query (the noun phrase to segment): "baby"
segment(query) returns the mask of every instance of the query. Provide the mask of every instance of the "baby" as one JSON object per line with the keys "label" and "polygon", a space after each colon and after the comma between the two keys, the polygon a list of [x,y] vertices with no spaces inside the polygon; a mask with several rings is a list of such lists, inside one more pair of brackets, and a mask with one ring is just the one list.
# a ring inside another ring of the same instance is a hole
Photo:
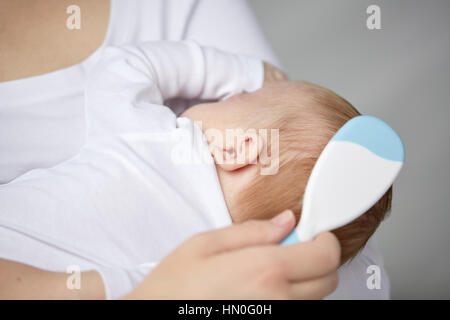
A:
{"label": "baby", "polygon": [[[225,147],[234,155],[228,157],[234,165],[230,165],[225,161],[216,161],[217,172],[229,212],[234,223],[252,219],[270,218],[285,208],[291,208],[299,220],[301,216],[302,198],[310,172],[323,149],[335,133],[350,119],[361,114],[351,104],[328,89],[306,82],[280,81],[265,85],[262,89],[250,94],[240,94],[219,103],[197,105],[184,112],[183,116],[203,122],[203,128],[214,127],[224,131],[228,128],[240,128],[244,132],[250,129],[278,129],[278,159],[277,164],[279,168],[275,174],[261,174],[264,161],[261,148],[257,149],[259,153],[255,158],[239,162],[237,158],[244,144],[251,145],[253,137],[244,135],[239,140],[243,144]],[[390,210],[392,193],[392,187],[376,204],[363,215],[354,221],[334,231],[341,244],[341,262],[344,263],[359,252]],[[259,144],[270,144],[271,140],[260,137]],[[210,149],[215,149],[211,142]]]}
{"label": "baby", "polygon": [[[33,170],[0,188],[0,257],[55,271],[65,271],[73,265],[83,270],[95,269],[102,275],[107,298],[116,298],[130,292],[163,257],[193,234],[250,219],[268,218],[290,207],[300,219],[303,192],[313,165],[324,147],[336,131],[347,121],[359,114],[350,104],[332,92],[313,84],[283,81],[264,84],[264,68],[261,60],[226,53],[210,48],[203,48],[191,42],[152,42],[133,47],[107,48],[93,73],[86,89],[86,110],[87,132],[86,144],[75,157],[52,168]],[[390,208],[391,190],[364,215],[335,232],[341,243],[343,262],[358,253]],[[178,117],[163,103],[175,97],[223,101],[196,105]],[[232,139],[227,139],[234,128]]]}

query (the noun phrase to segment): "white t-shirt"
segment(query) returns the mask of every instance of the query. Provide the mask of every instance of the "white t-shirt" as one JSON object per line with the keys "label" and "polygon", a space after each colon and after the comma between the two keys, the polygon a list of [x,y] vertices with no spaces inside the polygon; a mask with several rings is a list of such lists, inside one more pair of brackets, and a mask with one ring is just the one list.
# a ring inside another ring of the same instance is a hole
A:
{"label": "white t-shirt", "polygon": [[[104,48],[110,45],[120,45],[152,40],[175,40],[192,39],[202,45],[215,47],[223,50],[255,56],[279,65],[270,47],[267,43],[249,6],[245,0],[131,0],[127,1],[111,0],[111,9],[108,30],[102,47],[84,61],[73,66],[42,75],[12,81],[0,82],[0,183],[5,183],[32,169],[51,167],[75,155],[85,142],[86,123],[85,119],[83,93],[87,74],[97,62]],[[329,298],[377,299],[389,297],[389,280],[384,270],[382,258],[371,239],[363,251],[351,262],[340,268],[340,282],[338,288]],[[381,271],[381,290],[369,290],[366,285],[367,269],[369,265],[378,265]],[[185,100],[177,100],[171,104],[177,114],[188,104]],[[31,253],[30,260],[35,256],[52,258],[51,252],[43,251]]]}

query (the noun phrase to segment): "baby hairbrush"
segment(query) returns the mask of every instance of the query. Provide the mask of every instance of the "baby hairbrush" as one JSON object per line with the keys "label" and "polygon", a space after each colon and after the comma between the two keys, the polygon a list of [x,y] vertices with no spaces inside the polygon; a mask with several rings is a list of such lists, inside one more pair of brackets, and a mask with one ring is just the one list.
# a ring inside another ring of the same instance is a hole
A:
{"label": "baby hairbrush", "polygon": [[399,173],[404,162],[404,149],[402,141],[396,132],[385,122],[375,117],[364,115],[353,118],[340,128],[322,151],[311,173],[304,192],[302,214],[298,225],[280,244],[287,245],[310,240],[320,232],[334,230],[354,220],[373,206],[391,186]]}

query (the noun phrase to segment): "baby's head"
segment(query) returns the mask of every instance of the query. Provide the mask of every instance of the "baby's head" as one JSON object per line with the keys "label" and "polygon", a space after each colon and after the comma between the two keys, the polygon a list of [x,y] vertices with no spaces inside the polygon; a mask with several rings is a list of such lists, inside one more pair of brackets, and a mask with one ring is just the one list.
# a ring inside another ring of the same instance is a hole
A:
{"label": "baby's head", "polygon": [[[358,111],[345,100],[328,89],[307,82],[280,81],[271,84],[253,93],[244,93],[218,103],[196,105],[183,115],[201,122],[211,150],[216,161],[216,167],[226,202],[234,223],[252,219],[269,218],[286,209],[293,210],[298,220],[301,216],[302,200],[307,181],[314,165],[323,149],[332,137],[348,120],[359,115]],[[373,233],[390,209],[392,190],[390,189],[383,197],[361,217],[343,227],[333,231],[340,241],[342,249],[342,263],[356,255]],[[221,132],[225,138],[227,129],[243,129],[230,141],[223,141],[214,133]]]}

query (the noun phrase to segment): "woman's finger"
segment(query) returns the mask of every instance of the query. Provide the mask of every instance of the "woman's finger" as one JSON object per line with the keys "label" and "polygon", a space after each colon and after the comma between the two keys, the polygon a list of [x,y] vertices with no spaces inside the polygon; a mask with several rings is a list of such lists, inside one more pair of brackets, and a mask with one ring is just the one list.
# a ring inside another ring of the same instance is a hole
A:
{"label": "woman's finger", "polygon": [[[340,263],[340,246],[336,237],[330,232],[325,232],[320,234],[311,241],[302,243],[274,248],[275,253],[274,257],[281,260],[283,268],[286,273],[287,279],[294,281],[313,279],[332,273],[337,269]],[[308,257],[307,261],[303,257]]]}
{"label": "woman's finger", "polygon": [[244,223],[213,231],[200,234],[194,237],[191,241],[191,245],[193,245],[199,253],[207,255],[252,246],[278,243],[291,231],[295,224],[295,218],[291,210],[287,210],[270,220],[256,220],[244,222]]}
{"label": "woman's finger", "polygon": [[328,275],[320,278],[304,281],[292,283],[290,287],[290,294],[292,299],[310,299],[312,300],[317,299],[321,299],[326,296],[330,294],[337,288],[338,282],[338,272],[336,271]]}

